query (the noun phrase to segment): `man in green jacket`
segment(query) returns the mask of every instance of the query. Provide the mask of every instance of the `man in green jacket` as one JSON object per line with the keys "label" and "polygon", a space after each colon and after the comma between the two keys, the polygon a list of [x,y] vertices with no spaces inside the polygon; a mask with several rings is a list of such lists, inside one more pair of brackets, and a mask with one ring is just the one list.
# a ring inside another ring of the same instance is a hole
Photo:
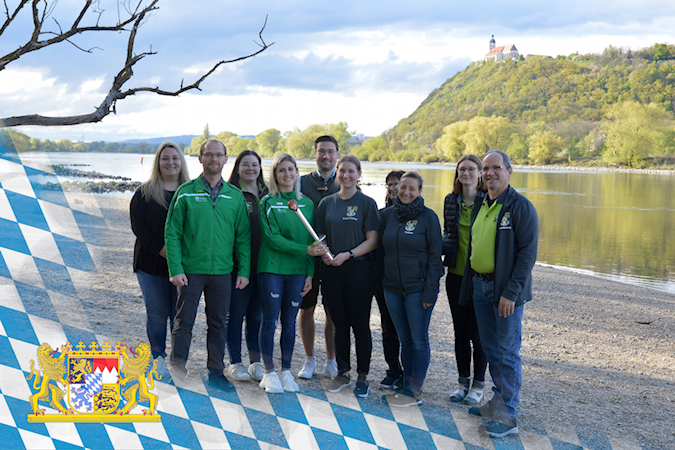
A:
{"label": "man in green jacket", "polygon": [[[180,186],[176,192],[170,205],[165,228],[165,240],[170,280],[178,289],[177,311],[172,332],[171,364],[175,375],[182,380],[188,375],[186,367],[194,323],[200,298],[203,291],[206,303],[208,368],[210,382],[225,389],[231,385],[223,373],[226,341],[226,319],[229,309],[232,288],[243,289],[248,285],[250,270],[250,230],[244,198],[242,192],[222,179],[222,170],[227,160],[225,145],[216,140],[210,140],[201,145],[199,160],[203,167],[203,172],[199,177]],[[233,251],[238,259],[236,286],[232,287]]]}

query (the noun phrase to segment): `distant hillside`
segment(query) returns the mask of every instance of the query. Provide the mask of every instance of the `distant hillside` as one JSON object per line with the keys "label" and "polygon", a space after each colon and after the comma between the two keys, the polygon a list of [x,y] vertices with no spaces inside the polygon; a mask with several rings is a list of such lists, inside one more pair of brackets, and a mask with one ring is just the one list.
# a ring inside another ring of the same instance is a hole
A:
{"label": "distant hillside", "polygon": [[[560,56],[556,59],[537,57],[522,61],[474,62],[433,91],[411,115],[383,134],[389,151],[388,156],[395,159],[410,159],[410,152],[438,154],[437,144],[446,126],[459,121],[467,121],[477,116],[506,118],[527,139],[526,125],[541,122],[555,131],[556,124],[571,122],[586,124],[585,132],[607,119],[607,114],[614,104],[632,101],[645,105],[653,103],[671,114],[675,108],[675,50],[672,45],[662,45],[666,52],[660,61],[654,61],[654,47],[633,51],[610,47],[600,54]],[[397,158],[396,155],[403,152],[407,153],[405,158]]]}

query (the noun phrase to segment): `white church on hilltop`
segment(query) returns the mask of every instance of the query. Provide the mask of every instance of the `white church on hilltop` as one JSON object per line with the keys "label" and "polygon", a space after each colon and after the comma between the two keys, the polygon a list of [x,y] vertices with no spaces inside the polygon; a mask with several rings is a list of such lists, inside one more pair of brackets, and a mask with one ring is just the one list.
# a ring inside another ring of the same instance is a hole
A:
{"label": "white church on hilltop", "polygon": [[484,60],[493,59],[496,61],[499,61],[510,58],[517,59],[519,55],[518,51],[514,44],[505,45],[505,46],[496,47],[495,44],[494,33],[489,43],[489,52],[485,55]]}

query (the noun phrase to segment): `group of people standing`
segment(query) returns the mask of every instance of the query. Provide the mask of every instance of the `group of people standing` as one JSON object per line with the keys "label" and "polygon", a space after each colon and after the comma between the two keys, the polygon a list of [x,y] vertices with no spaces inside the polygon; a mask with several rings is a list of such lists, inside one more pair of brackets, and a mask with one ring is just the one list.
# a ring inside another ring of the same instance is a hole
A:
{"label": "group of people standing", "polygon": [[[301,177],[293,156],[281,153],[274,158],[267,184],[262,176],[260,156],[249,150],[238,155],[228,183],[221,178],[227,158],[226,147],[216,139],[205,142],[199,150],[203,173],[189,182],[184,156],[177,146],[167,141],[158,148],[151,178],[138,189],[131,202],[131,225],[137,237],[133,263],[146,304],[148,337],[159,372],[181,380],[188,376],[186,365],[199,300],[203,292],[206,308],[209,382],[223,389],[231,387],[224,368],[225,345],[230,357],[229,376],[236,381],[256,380],[269,394],[300,391],[291,371],[297,316],[306,359],[297,377],[311,379],[318,369],[314,348],[315,312],[320,291],[325,312],[326,362],[322,373],[331,379],[326,389],[336,393],[353,384],[356,396],[368,397],[370,388],[368,377],[372,350],[370,311],[374,295],[380,311],[387,374],[379,386],[393,391],[384,397],[391,406],[404,407],[419,404],[430,360],[429,327],[445,265],[448,269],[446,287],[454,324],[459,385],[449,399],[471,405],[470,413],[485,418],[487,432],[496,437],[519,432],[516,421],[521,375],[519,355],[523,304],[532,298],[531,272],[536,256],[538,220],[533,205],[508,185],[512,170],[507,154],[490,151],[483,161],[473,155],[464,155],[457,164],[452,192],[445,198],[443,230],[436,214],[424,205],[422,177],[416,171],[392,171],[387,177],[386,207],[378,211],[375,201],[360,191],[361,164],[353,155],[340,156],[338,143],[332,136],[321,136],[314,142],[317,170]],[[488,362],[494,386],[492,400],[480,407]],[[273,356],[274,334],[280,319],[281,370],[277,373]],[[241,353],[243,320],[250,365],[243,365]],[[356,378],[351,378],[351,333],[356,347]],[[171,355],[166,352],[166,323],[172,334]],[[319,238],[315,239],[299,215],[312,226]]]}

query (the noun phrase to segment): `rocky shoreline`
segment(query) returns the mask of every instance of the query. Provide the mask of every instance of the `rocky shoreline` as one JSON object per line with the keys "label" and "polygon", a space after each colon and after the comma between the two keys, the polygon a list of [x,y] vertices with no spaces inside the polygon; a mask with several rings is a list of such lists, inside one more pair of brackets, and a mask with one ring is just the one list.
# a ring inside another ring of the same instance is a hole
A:
{"label": "rocky shoreline", "polygon": [[[141,183],[134,181],[127,177],[103,174],[95,171],[87,171],[71,168],[64,165],[52,165],[53,169],[56,175],[67,177],[89,178],[97,179],[114,180],[112,181],[64,181],[60,183],[53,183],[49,182],[42,185],[45,190],[62,190],[70,192],[79,192],[101,194],[113,192],[118,192],[135,191]],[[87,166],[84,164],[70,164],[67,166]]]}

